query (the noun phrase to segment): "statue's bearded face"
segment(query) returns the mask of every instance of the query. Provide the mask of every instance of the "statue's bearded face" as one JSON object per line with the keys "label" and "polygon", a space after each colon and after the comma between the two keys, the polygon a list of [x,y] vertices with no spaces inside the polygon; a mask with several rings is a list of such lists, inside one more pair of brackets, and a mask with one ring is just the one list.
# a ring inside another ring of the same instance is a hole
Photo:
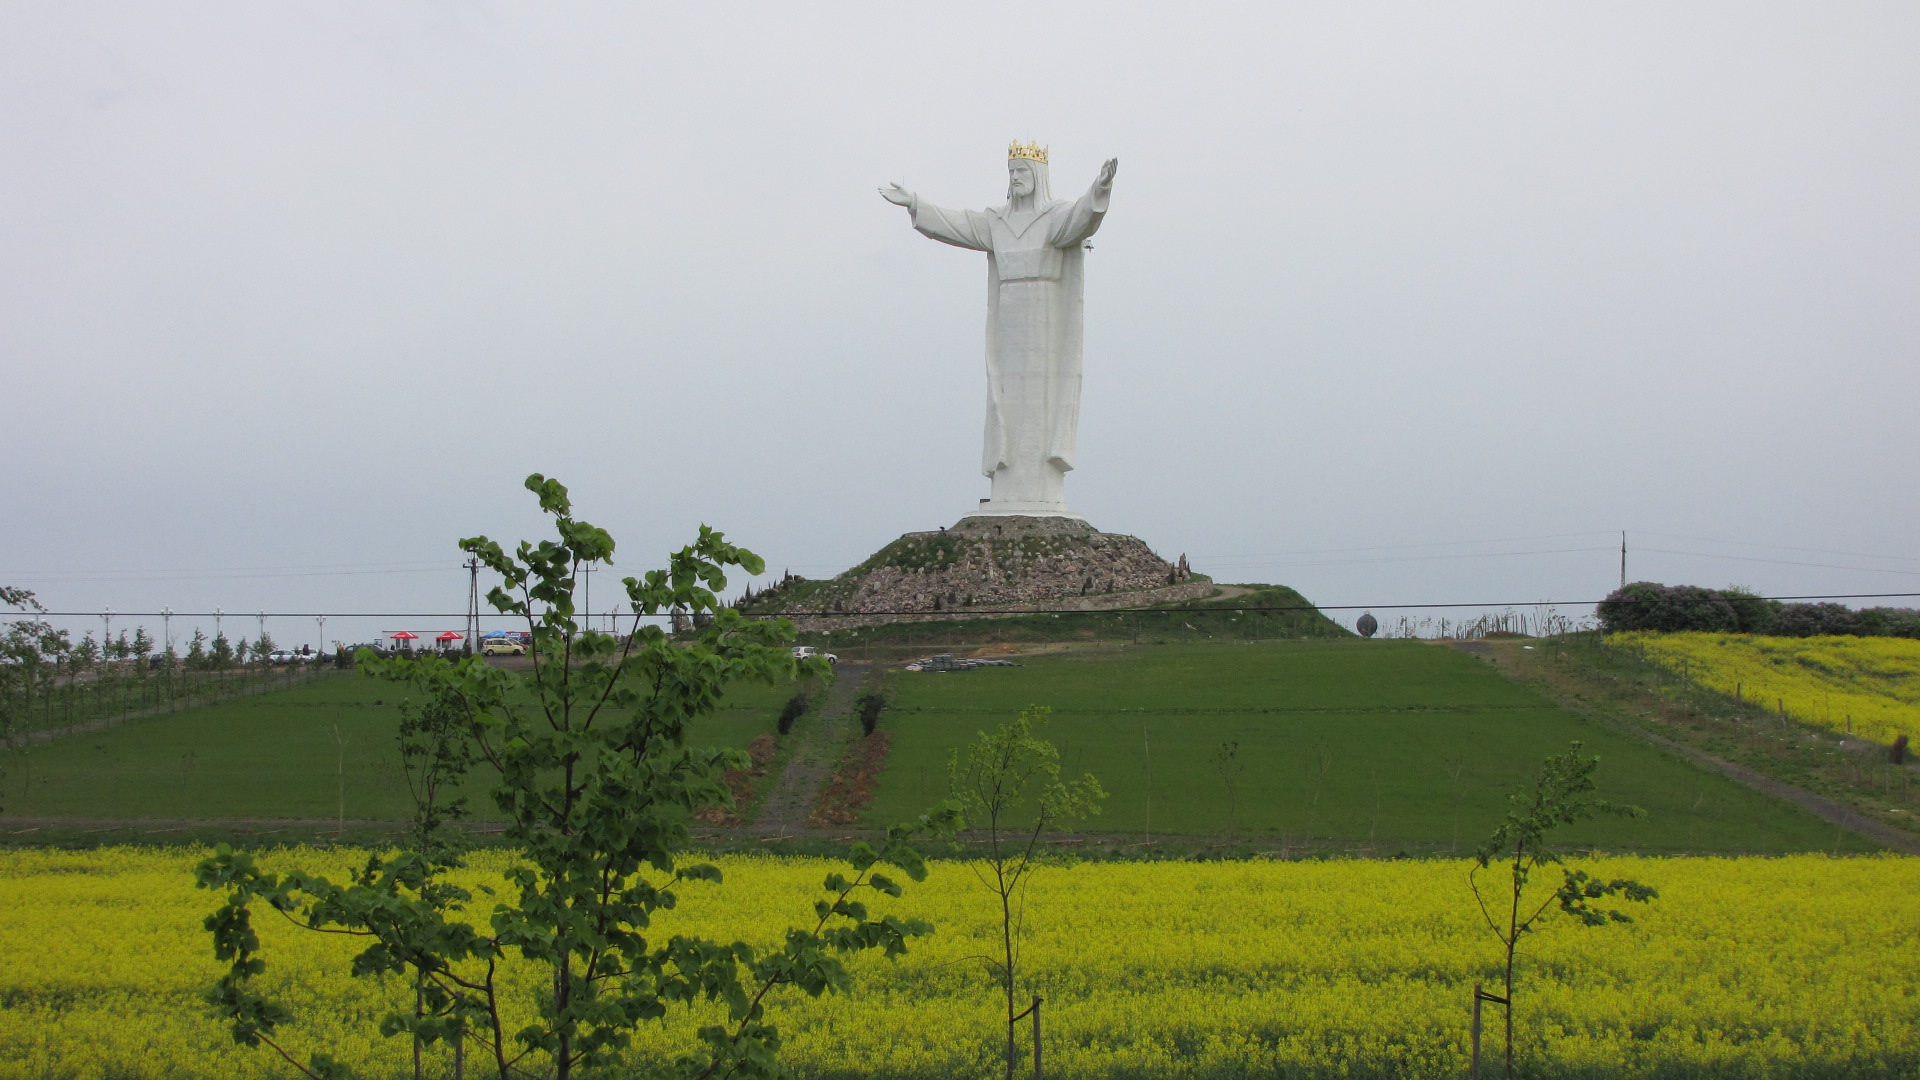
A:
{"label": "statue's bearded face", "polygon": [[1027,159],[1014,159],[1009,161],[1010,191],[1013,196],[1031,196],[1035,190],[1035,180],[1033,167]]}

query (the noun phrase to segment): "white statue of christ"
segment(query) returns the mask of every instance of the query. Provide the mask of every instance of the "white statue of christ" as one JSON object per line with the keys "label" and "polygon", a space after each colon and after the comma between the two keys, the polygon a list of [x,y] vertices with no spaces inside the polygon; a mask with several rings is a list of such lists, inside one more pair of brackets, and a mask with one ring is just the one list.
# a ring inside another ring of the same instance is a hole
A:
{"label": "white statue of christ", "polygon": [[990,497],[979,504],[979,515],[1071,516],[1064,499],[1064,474],[1073,468],[1081,382],[1085,242],[1098,230],[1108,206],[1117,159],[1106,161],[1089,191],[1076,201],[1054,200],[1050,192],[1046,149],[1016,142],[1009,148],[1009,201],[1005,206],[984,211],[947,209],[926,202],[897,183],[880,190],[884,198],[909,210],[914,228],[931,239],[987,253],[989,282],[986,357],[988,392],[982,469],[992,479]]}

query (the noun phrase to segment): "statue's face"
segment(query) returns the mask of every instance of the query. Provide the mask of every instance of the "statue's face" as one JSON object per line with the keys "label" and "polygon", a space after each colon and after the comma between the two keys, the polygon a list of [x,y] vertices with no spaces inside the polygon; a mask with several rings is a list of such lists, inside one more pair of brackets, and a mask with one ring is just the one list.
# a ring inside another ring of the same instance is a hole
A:
{"label": "statue's face", "polygon": [[1009,161],[1010,190],[1014,196],[1028,196],[1033,194],[1035,190],[1034,172],[1031,163],[1025,159],[1014,159]]}

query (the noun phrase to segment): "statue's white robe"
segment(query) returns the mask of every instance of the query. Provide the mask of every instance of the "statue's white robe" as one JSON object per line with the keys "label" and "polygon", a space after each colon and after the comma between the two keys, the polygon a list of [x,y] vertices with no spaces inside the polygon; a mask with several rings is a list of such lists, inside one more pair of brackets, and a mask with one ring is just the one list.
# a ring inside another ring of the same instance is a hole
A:
{"label": "statue's white robe", "polygon": [[1076,201],[1054,200],[1040,210],[1016,214],[1007,207],[984,210],[950,210],[916,199],[910,209],[915,229],[930,238],[988,254],[989,285],[986,355],[988,390],[982,470],[993,479],[992,508],[1065,511],[1062,477],[1074,464],[1082,368],[1084,243],[1100,228],[1109,198],[1095,188]]}

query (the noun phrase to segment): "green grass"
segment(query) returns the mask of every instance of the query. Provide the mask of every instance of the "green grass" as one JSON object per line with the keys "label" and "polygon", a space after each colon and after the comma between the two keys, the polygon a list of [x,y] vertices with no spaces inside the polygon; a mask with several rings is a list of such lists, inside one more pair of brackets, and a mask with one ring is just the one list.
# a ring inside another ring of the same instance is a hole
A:
{"label": "green grass", "polygon": [[[1562,709],[1499,674],[1491,664],[1445,647],[1402,641],[1310,640],[1227,643],[1107,646],[1022,659],[1022,666],[951,674],[893,674],[894,707],[880,721],[893,738],[892,758],[865,823],[876,826],[914,815],[944,795],[947,750],[1035,703],[1055,709],[1046,736],[1060,746],[1068,770],[1095,773],[1113,796],[1085,830],[1143,840],[1148,833],[1235,839],[1235,849],[1393,853],[1469,852],[1502,812],[1504,793],[1577,738],[1602,756],[1602,793],[1650,810],[1644,822],[1607,822],[1568,830],[1571,843],[1623,851],[1772,852],[1867,849],[1867,844],[1806,814]],[[344,673],[272,692],[63,739],[0,759],[0,806],[10,818],[236,821],[242,819],[401,820],[410,810],[393,743],[402,687]],[[695,742],[736,747],[771,729],[791,686],[742,686],[694,729]],[[1237,820],[1212,757],[1229,739],[1240,743]]]}
{"label": "green grass", "polygon": [[[872,825],[905,819],[940,797],[949,749],[1033,704],[1051,705],[1054,718],[1043,734],[1060,748],[1067,772],[1093,772],[1110,793],[1102,814],[1082,827],[1088,832],[1242,836],[1270,849],[1394,852],[1471,851],[1503,813],[1505,792],[1531,778],[1543,759],[1579,739],[1602,758],[1602,794],[1649,810],[1646,820],[1593,823],[1566,830],[1569,843],[1618,851],[1754,853],[1871,848],[1806,813],[1562,710],[1500,675],[1490,664],[1447,648],[1417,642],[1348,640],[1131,647],[1026,658],[1018,668],[894,677],[895,706],[881,721],[894,740],[890,763],[865,823]],[[1238,821],[1231,821],[1226,784],[1211,759],[1225,741],[1239,742]]]}
{"label": "green grass", "polygon": [[[412,812],[394,743],[404,687],[351,673],[318,677],[288,689],[133,722],[108,730],[61,739],[0,758],[0,806],[7,817],[125,819],[335,819],[400,820]],[[756,735],[770,730],[791,687],[740,686],[728,691],[723,708],[698,722],[692,737],[696,743],[741,748]],[[482,797],[472,801],[477,817],[488,818],[493,807]]]}

